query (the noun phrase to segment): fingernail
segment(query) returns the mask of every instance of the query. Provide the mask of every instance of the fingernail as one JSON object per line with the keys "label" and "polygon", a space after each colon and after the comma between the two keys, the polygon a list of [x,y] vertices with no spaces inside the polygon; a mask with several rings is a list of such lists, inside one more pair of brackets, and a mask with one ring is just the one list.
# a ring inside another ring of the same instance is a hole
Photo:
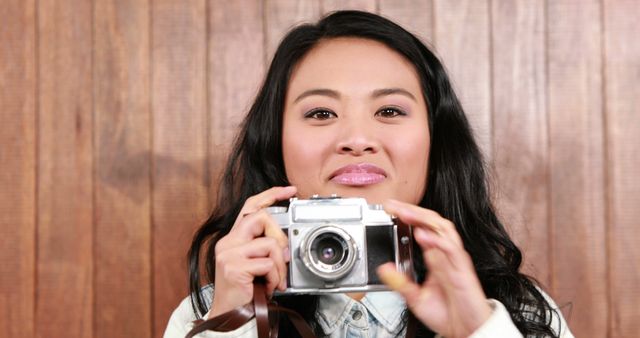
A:
{"label": "fingernail", "polygon": [[404,286],[408,284],[408,280],[403,274],[391,269],[379,269],[378,274],[381,280],[388,286],[393,290],[401,290]]}
{"label": "fingernail", "polygon": [[429,297],[430,299],[432,292],[429,290],[431,289],[422,289],[418,297],[420,303],[426,302]]}
{"label": "fingernail", "polygon": [[289,262],[290,260],[290,251],[288,247],[285,247],[283,250],[283,256],[285,260],[285,262]]}
{"label": "fingernail", "polygon": [[414,237],[425,238],[427,236],[427,232],[424,230],[420,228],[414,228]]}

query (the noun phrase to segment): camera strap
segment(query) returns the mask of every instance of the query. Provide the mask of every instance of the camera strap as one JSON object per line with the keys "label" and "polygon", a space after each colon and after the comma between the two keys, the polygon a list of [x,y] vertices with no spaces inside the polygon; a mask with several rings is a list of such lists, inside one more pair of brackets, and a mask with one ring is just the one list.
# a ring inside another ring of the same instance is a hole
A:
{"label": "camera strap", "polygon": [[290,320],[303,338],[316,338],[312,330],[303,318],[296,312],[267,301],[264,280],[257,278],[254,282],[254,297],[253,302],[251,302],[215,317],[207,320],[200,319],[193,322],[195,325],[192,330],[188,332],[185,338],[191,338],[197,334],[209,330],[221,332],[228,332],[239,328],[254,318],[256,319],[258,335],[259,338],[276,338],[278,335],[278,315],[281,313],[288,315]]}
{"label": "camera strap", "polygon": [[[292,310],[267,301],[264,277],[254,279],[253,301],[230,311],[205,321],[201,319],[194,321],[195,327],[188,332],[185,338],[191,338],[197,334],[207,330],[222,332],[228,332],[239,328],[254,318],[256,319],[258,335],[259,338],[278,338],[279,313],[286,314],[302,338],[316,338],[315,334],[301,315]],[[401,270],[410,278],[414,278],[413,259],[410,245],[404,245],[399,252]],[[415,338],[417,326],[417,320],[413,314],[409,312],[405,338]],[[411,227],[407,226],[398,226],[398,234],[402,237],[412,238]]]}
{"label": "camera strap", "polygon": [[[305,320],[296,312],[292,310],[267,301],[264,281],[256,279],[254,282],[254,300],[251,302],[215,317],[207,320],[198,319],[194,322],[195,326],[187,334],[184,338],[191,338],[200,333],[209,330],[220,332],[228,332],[239,328],[255,317],[257,325],[258,335],[259,338],[278,338],[278,315],[281,313],[288,315],[290,320],[298,331],[302,338],[317,338]],[[406,338],[414,338],[416,332],[417,320],[413,314],[409,312],[409,316],[407,325]]]}

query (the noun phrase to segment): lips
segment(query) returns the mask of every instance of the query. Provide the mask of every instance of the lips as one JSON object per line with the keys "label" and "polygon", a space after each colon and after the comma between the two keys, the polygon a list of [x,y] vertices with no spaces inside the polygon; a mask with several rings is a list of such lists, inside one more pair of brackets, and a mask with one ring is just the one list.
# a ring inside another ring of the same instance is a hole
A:
{"label": "lips", "polygon": [[378,183],[382,181],[387,177],[387,173],[381,168],[369,163],[361,163],[357,164],[347,165],[340,168],[332,174],[330,180],[335,183],[343,185],[356,186],[364,186]]}

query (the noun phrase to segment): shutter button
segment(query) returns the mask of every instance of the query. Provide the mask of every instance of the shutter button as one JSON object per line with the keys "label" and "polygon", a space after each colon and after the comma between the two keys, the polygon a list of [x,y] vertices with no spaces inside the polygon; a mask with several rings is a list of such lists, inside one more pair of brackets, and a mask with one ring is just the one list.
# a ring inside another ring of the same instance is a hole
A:
{"label": "shutter button", "polygon": [[352,319],[357,321],[358,320],[362,317],[362,312],[358,310],[356,310],[352,315]]}

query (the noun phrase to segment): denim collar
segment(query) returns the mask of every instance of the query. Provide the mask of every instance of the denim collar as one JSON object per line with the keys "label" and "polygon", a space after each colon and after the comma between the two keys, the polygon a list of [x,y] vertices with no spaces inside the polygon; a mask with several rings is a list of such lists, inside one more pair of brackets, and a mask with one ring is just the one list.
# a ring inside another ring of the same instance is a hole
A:
{"label": "denim collar", "polygon": [[370,292],[362,299],[362,303],[375,318],[379,322],[390,332],[395,332],[402,323],[402,315],[406,308],[405,300],[396,292],[386,291],[388,292]]}
{"label": "denim collar", "polygon": [[[401,296],[394,292],[388,291],[383,292],[368,292],[360,302],[367,310],[388,332],[397,332],[401,326],[402,320],[402,315],[407,306]],[[318,306],[316,317],[320,326],[325,334],[330,334],[340,327],[347,319],[353,306],[356,301],[344,294],[327,294],[319,297]]]}

